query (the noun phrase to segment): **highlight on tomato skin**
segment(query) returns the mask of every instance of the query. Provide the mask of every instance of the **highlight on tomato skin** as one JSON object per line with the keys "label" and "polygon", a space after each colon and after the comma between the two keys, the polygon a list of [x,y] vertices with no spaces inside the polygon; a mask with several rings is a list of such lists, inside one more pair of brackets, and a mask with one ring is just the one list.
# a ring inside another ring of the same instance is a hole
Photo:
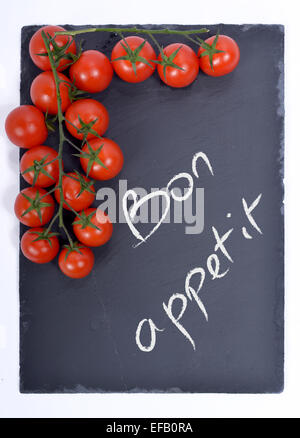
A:
{"label": "highlight on tomato skin", "polygon": [[7,115],[5,123],[5,128],[7,136],[11,142],[17,146],[28,149],[44,143],[48,136],[48,132],[45,121],[44,115],[41,110],[32,105],[22,105],[15,108]]}
{"label": "highlight on tomato skin", "polygon": [[83,169],[88,176],[96,180],[108,180],[113,178],[121,172],[124,162],[124,155],[119,145],[111,139],[104,137],[100,139],[96,138],[89,140],[83,147],[80,156],[80,162]]}
{"label": "highlight on tomato skin", "polygon": [[42,264],[47,263],[51,261],[55,258],[58,253],[59,249],[59,241],[56,235],[50,232],[49,237],[38,239],[46,230],[45,228],[37,227],[28,230],[24,233],[21,239],[21,250],[24,256],[29,260],[35,263]]}
{"label": "highlight on tomato skin", "polygon": [[19,221],[25,225],[31,227],[38,227],[43,225],[50,221],[51,218],[53,217],[55,206],[54,200],[51,195],[47,193],[47,191],[42,188],[34,187],[29,187],[22,190],[17,196],[15,201],[14,208],[15,214]]}
{"label": "highlight on tomato skin", "polygon": [[[240,58],[240,52],[239,47],[235,40],[229,36],[223,35],[214,35],[205,40],[205,43],[211,46],[215,43],[215,50],[211,49],[212,56],[211,63],[210,61],[209,54],[210,50],[205,47],[200,47],[198,51],[200,69],[206,74],[213,77],[217,77],[226,75],[232,72],[237,66],[239,62]],[[218,40],[215,42],[216,38]]]}
{"label": "highlight on tomato skin", "polygon": [[57,159],[58,153],[52,148],[48,146],[40,145],[42,146],[36,146],[27,151],[22,157],[20,163],[20,170],[22,175],[26,182],[27,182],[33,186],[44,187],[42,188],[48,187],[55,184],[59,178],[59,163]]}
{"label": "highlight on tomato skin", "polygon": [[[65,125],[70,134],[76,138],[81,140],[85,137],[88,140],[98,135],[101,136],[105,133],[109,125],[109,115],[105,105],[94,99],[81,99],[72,103],[68,108],[65,114]],[[90,132],[92,128],[94,132]]]}
{"label": "highlight on tomato skin", "polygon": [[105,90],[110,84],[113,77],[113,68],[107,56],[101,52],[96,50],[88,50],[83,52],[77,61],[70,66],[69,74],[72,81],[78,89],[91,93],[96,93]]}
{"label": "highlight on tomato skin", "polygon": [[[35,65],[39,68],[44,71],[51,71],[51,66],[50,61],[48,56],[40,56],[47,53],[42,35],[42,32],[45,32],[46,36],[50,35],[51,37],[55,37],[55,32],[63,31],[67,30],[60,26],[48,25],[40,28],[34,33],[30,40],[29,47],[29,53],[32,60]],[[59,49],[68,44],[72,39],[72,37],[65,35],[57,35],[55,38],[55,42]],[[70,63],[71,59],[64,58],[59,61],[59,64],[57,70],[62,71],[66,69]],[[76,53],[76,45],[74,39],[73,40],[67,49],[65,50],[65,54],[71,53],[75,55]],[[50,48],[53,53],[54,49],[51,43]]]}
{"label": "highlight on tomato skin", "polygon": [[[30,92],[31,99],[35,106],[45,113],[56,115],[58,110],[56,92],[56,88],[55,83],[54,76],[52,71],[45,71],[36,76],[31,85]],[[62,112],[65,112],[71,103],[69,96],[69,92],[71,85],[70,79],[62,73],[58,73],[58,76],[61,81],[65,81],[60,83],[59,87],[61,98],[61,106]]]}
{"label": "highlight on tomato skin", "polygon": [[72,248],[63,248],[59,255],[58,263],[61,271],[67,276],[74,279],[78,279],[83,278],[89,275],[94,265],[94,255],[91,249],[86,247],[82,245],[77,245],[75,250],[70,249]]}
{"label": "highlight on tomato skin", "polygon": [[189,86],[197,78],[199,70],[199,62],[197,56],[191,47],[182,43],[171,43],[162,50],[166,58],[164,60],[161,54],[159,54],[158,59],[159,65],[158,63],[157,69],[160,79],[167,85],[176,88],[181,88]]}
{"label": "highlight on tomato skin", "polygon": [[[63,208],[70,210],[80,211],[87,208],[94,202],[96,194],[94,186],[91,180],[78,172],[70,172],[62,177],[62,186],[64,201]],[[59,188],[57,188],[54,193],[56,201],[59,203],[61,201]]]}
{"label": "highlight on tomato skin", "polygon": [[73,230],[78,240],[87,246],[96,247],[101,246],[108,242],[112,236],[113,230],[113,226],[108,215],[103,211],[99,209],[93,208],[88,208],[81,212],[80,215],[82,217],[76,217],[73,223]]}

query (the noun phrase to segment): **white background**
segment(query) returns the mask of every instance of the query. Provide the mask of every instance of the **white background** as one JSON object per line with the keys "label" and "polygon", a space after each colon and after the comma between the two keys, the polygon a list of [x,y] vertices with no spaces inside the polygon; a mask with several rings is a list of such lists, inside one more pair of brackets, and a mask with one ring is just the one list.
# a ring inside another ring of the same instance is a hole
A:
{"label": "white background", "polygon": [[[299,417],[300,411],[300,329],[299,246],[299,190],[300,186],[299,175],[300,151],[299,132],[300,118],[299,103],[300,66],[299,27],[300,11],[297,0],[215,0],[211,3],[197,0],[154,0],[150,1],[132,0],[53,0],[49,3],[41,0],[11,0],[1,2],[0,27],[0,45],[1,49],[0,66],[0,158],[1,173],[0,196],[1,207],[0,268],[0,417],[203,417]],[[285,47],[286,61],[285,71],[286,89],[285,185],[286,223],[286,325],[285,388],[284,393],[273,395],[171,394],[89,394],[25,395],[18,392],[19,361],[18,356],[18,252],[18,224],[13,214],[13,203],[18,191],[18,148],[9,143],[4,134],[4,121],[8,112],[19,104],[20,29],[23,25],[38,24],[79,24],[178,23],[182,24],[253,23],[284,24],[286,28],[286,43]]]}

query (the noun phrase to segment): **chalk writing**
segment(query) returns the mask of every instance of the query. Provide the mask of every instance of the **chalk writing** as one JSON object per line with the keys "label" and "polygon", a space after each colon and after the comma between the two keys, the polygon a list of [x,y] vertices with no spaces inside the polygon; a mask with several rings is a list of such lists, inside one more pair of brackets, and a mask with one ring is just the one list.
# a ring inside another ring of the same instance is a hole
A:
{"label": "chalk writing", "polygon": [[[184,293],[175,293],[171,295],[167,303],[163,302],[161,307],[171,322],[191,345],[194,350],[196,350],[196,343],[189,331],[185,328],[183,319],[186,311],[189,305],[196,305],[206,322],[208,322],[208,312],[204,303],[200,295],[208,276],[213,280],[219,280],[227,275],[230,271],[230,266],[221,267],[219,255],[232,264],[234,263],[233,259],[229,251],[229,247],[230,237],[234,231],[234,227],[222,233],[212,226],[211,231],[215,241],[213,252],[209,254],[206,260],[206,268],[200,266],[192,268],[186,275],[183,288]],[[158,332],[161,336],[167,328],[159,328],[151,318],[145,318],[140,321],[137,327],[136,334],[136,343],[139,349],[144,352],[150,352],[155,348]],[[145,202],[152,196],[148,195],[138,200],[135,192],[129,190],[127,193],[126,204],[129,195],[133,196],[134,202],[133,208],[128,212],[124,210],[125,214],[129,218],[128,224],[135,237],[141,241],[136,246],[145,241],[157,230],[163,219],[161,219],[146,237],[142,237],[131,222],[141,203]],[[170,205],[170,197],[178,201],[184,198],[176,195],[170,187],[177,179],[182,178],[187,179],[189,186],[184,196],[190,196],[193,190],[193,179],[189,173],[179,173],[170,180],[165,191],[157,191],[155,196],[164,196],[166,200],[168,199],[166,210]],[[262,194],[259,194],[249,207],[244,197],[242,200],[242,205],[247,219],[253,228],[261,235],[262,231],[253,217],[254,210],[260,202]],[[192,171],[195,177],[198,178],[197,163],[199,157],[204,161],[212,175],[214,175],[213,170],[207,157],[204,153],[200,152],[194,155],[192,162]],[[147,326],[150,333],[150,341],[148,345],[144,345],[141,340],[141,333]],[[242,229],[243,236],[247,239],[253,239],[244,225]],[[179,302],[180,306],[179,310],[175,315],[174,305]],[[231,214],[227,213],[226,217],[231,219]]]}

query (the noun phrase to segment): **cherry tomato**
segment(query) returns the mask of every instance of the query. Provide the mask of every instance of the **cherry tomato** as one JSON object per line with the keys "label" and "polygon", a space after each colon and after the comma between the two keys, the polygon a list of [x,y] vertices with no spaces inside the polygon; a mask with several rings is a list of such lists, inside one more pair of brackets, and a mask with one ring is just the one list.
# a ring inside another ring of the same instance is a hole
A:
{"label": "cherry tomato", "polygon": [[[94,247],[101,246],[107,242],[111,237],[113,229],[113,226],[107,214],[98,208],[88,208],[80,213],[81,218],[77,217],[76,218],[73,224],[73,229],[74,233],[80,242],[87,246],[91,246]],[[96,226],[97,228],[93,227]]]}
{"label": "cherry tomato", "polygon": [[44,189],[35,187],[29,187],[22,190],[18,195],[15,201],[14,209],[17,217],[21,223],[30,227],[38,227],[47,223],[52,217],[54,213],[54,201],[51,195],[47,193]]}
{"label": "cherry tomato", "polygon": [[81,90],[91,93],[101,92],[109,86],[113,76],[113,69],[109,60],[102,52],[95,50],[87,50],[82,53],[80,57],[70,68],[70,77],[75,86]]}
{"label": "cherry tomato", "polygon": [[97,180],[107,180],[116,176],[122,169],[124,161],[123,153],[117,143],[110,139],[106,138],[98,139],[99,138],[94,138],[84,145],[81,153],[80,162],[82,167],[88,176]]}
{"label": "cherry tomato", "polygon": [[[62,183],[63,193],[65,201],[76,211],[79,211],[88,208],[93,202],[95,198],[95,190],[93,185],[90,179],[85,176],[75,172],[71,172],[63,176]],[[59,204],[60,202],[60,190],[56,189],[54,193],[56,199]],[[64,203],[63,207],[68,210],[72,210],[68,205]]]}
{"label": "cherry tomato", "polygon": [[[41,28],[36,31],[32,37],[29,44],[29,50],[30,56],[35,65],[42,70],[46,71],[51,70],[50,60],[48,56],[40,56],[40,54],[47,54],[47,53],[42,36],[42,31],[44,31],[47,37],[49,35],[54,38],[55,32],[65,31],[64,27],[48,25]],[[55,43],[59,49],[66,45],[72,40],[71,43],[64,53],[68,54],[69,53],[76,54],[76,45],[74,40],[70,36],[66,35],[57,35],[55,38]],[[64,58],[60,60],[59,65],[57,70],[61,71],[67,68],[71,61],[71,59],[66,59]],[[54,55],[55,55],[54,45],[50,44],[50,48]]]}
{"label": "cherry tomato", "polygon": [[91,271],[93,267],[94,263],[94,255],[90,248],[85,247],[79,244],[73,251],[71,248],[65,248],[60,252],[59,257],[58,263],[61,270],[65,275],[71,278],[82,278],[88,275]]}
{"label": "cherry tomato", "polygon": [[[152,62],[157,59],[155,51],[149,43],[143,38],[136,36],[129,36],[118,42],[114,47],[112,51],[111,58],[112,64],[115,71],[120,78],[127,82],[134,83],[142,82],[151,76],[155,70],[156,64]],[[117,58],[123,58],[118,61]]]}
{"label": "cherry tomato", "polygon": [[[199,69],[199,61],[194,51],[187,45],[179,43],[174,43],[167,46],[163,49],[163,52],[166,57],[165,64],[158,64],[157,70],[160,77],[163,82],[172,87],[179,88],[188,86],[196,79]],[[160,62],[164,62],[160,53],[158,60]]]}
{"label": "cherry tomato", "polygon": [[[66,126],[69,132],[75,137],[82,140],[83,138],[88,139],[95,137],[95,134],[89,132],[89,127],[95,131],[100,137],[107,130],[109,123],[109,117],[107,109],[99,102],[93,99],[81,99],[71,104],[67,110],[65,116],[66,122]],[[80,129],[79,133],[76,128]]]}
{"label": "cherry tomato", "polygon": [[[54,80],[53,73],[49,71],[46,71],[39,74],[32,82],[30,92],[31,98],[34,104],[41,110],[50,114],[57,114],[57,103],[55,82]],[[60,83],[59,87],[61,96],[61,101],[62,113],[67,109],[71,102],[69,97],[69,93],[70,87],[66,82],[67,82],[71,85],[69,80],[63,73],[57,73],[60,80],[67,81]]]}
{"label": "cherry tomato", "polygon": [[56,235],[50,232],[47,237],[43,237],[46,229],[39,227],[37,228],[32,228],[26,231],[23,235],[21,241],[21,249],[24,256],[31,261],[37,263],[41,264],[49,262],[55,258],[59,250],[59,241]]}
{"label": "cherry tomato", "polygon": [[43,143],[47,139],[48,131],[46,126],[44,114],[37,108],[32,105],[21,105],[10,112],[7,117],[5,123],[5,127],[6,133],[10,141],[19,147],[28,148],[28,149]]}
{"label": "cherry tomato", "polygon": [[[199,60],[199,65],[202,71],[208,75],[216,77],[225,75],[233,71],[237,66],[239,62],[240,56],[240,51],[238,46],[236,42],[231,38],[225,35],[217,35],[209,38],[205,40],[205,44],[209,45],[211,49],[207,47],[200,47],[198,52]],[[211,61],[213,67],[211,67]]]}
{"label": "cherry tomato", "polygon": [[58,154],[55,150],[47,146],[37,146],[27,151],[22,157],[20,164],[20,169],[23,177],[30,185],[42,187],[48,187],[56,183],[59,177],[59,164],[58,160],[54,161],[57,158]]}

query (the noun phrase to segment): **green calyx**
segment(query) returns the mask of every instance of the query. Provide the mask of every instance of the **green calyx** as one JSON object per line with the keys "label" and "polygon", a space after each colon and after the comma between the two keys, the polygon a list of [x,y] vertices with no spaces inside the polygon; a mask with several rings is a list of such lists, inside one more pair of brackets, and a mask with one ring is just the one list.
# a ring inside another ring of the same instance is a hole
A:
{"label": "green calyx", "polygon": [[98,118],[95,119],[88,123],[86,123],[82,120],[80,116],[78,114],[78,119],[81,127],[79,128],[74,125],[73,126],[77,131],[78,134],[83,134],[82,143],[83,144],[86,142],[88,134],[92,134],[92,135],[97,137],[101,139],[101,138],[97,132],[93,129],[94,124],[98,121]]}
{"label": "green calyx", "polygon": [[[68,39],[67,43],[60,47],[55,41],[56,35],[52,37],[49,33],[45,34],[43,30],[42,33],[47,39],[49,43],[51,50],[54,64],[56,69],[59,67],[59,64],[62,59],[66,59],[71,61],[67,63],[67,68],[72,64],[78,60],[81,55],[82,51],[82,43],[80,43],[78,54],[74,54],[70,52],[66,52],[71,45],[75,38],[72,37]],[[36,54],[39,56],[48,56],[48,52],[44,53]]]}
{"label": "green calyx", "polygon": [[55,132],[55,123],[57,119],[57,115],[53,116],[54,117],[49,117],[48,110],[45,114],[45,123],[48,131],[51,132]]}
{"label": "green calyx", "polygon": [[23,175],[30,172],[33,172],[34,174],[32,185],[34,186],[36,184],[38,176],[42,173],[43,174],[54,181],[56,180],[48,173],[44,167],[48,165],[50,163],[46,163],[47,158],[49,155],[48,153],[46,156],[39,161],[38,160],[34,160],[33,165],[27,168],[22,174]]}
{"label": "green calyx", "polygon": [[59,235],[59,233],[55,232],[51,232],[46,229],[42,231],[31,231],[28,233],[32,234],[36,234],[37,236],[37,238],[32,241],[34,242],[42,240],[46,240],[49,244],[51,248],[52,247],[52,243],[51,238],[52,237]]}
{"label": "green calyx", "polygon": [[75,85],[74,80],[72,83],[68,82],[66,82],[69,87],[68,95],[71,102],[82,99],[87,97],[87,93],[85,91],[81,90],[78,89]]}
{"label": "green calyx", "polygon": [[80,154],[73,154],[76,156],[80,158],[88,159],[87,169],[86,174],[88,176],[94,163],[96,163],[102,166],[106,169],[108,168],[104,165],[104,163],[99,159],[99,154],[104,145],[105,144],[100,145],[99,148],[98,148],[94,150],[91,146],[88,141],[86,143],[88,148],[88,152],[82,150]]}
{"label": "green calyx", "polygon": [[166,82],[167,82],[166,75],[166,69],[167,67],[171,67],[176,69],[184,71],[184,69],[176,64],[174,61],[174,60],[182,46],[180,46],[169,56],[168,56],[164,53],[162,48],[160,46],[160,54],[162,59],[153,61],[154,62],[163,66],[163,74]]}
{"label": "green calyx", "polygon": [[80,190],[76,197],[78,198],[84,191],[86,191],[94,195],[95,193],[92,189],[94,182],[95,181],[91,180],[86,181],[84,177],[76,170],[73,171],[76,173],[76,177],[71,177],[73,176],[67,175],[67,176],[72,178],[80,183]]}
{"label": "green calyx", "polygon": [[208,44],[204,41],[199,38],[198,39],[201,44],[201,47],[206,50],[200,54],[200,58],[207,56],[209,57],[209,62],[212,70],[214,71],[213,64],[213,56],[218,53],[224,53],[224,51],[216,49],[216,45],[219,37],[219,31],[218,31],[211,45]]}
{"label": "green calyx", "polygon": [[75,84],[75,79],[72,83],[68,80],[62,79],[58,77],[57,80],[59,85],[60,84],[66,84],[64,85],[68,87],[68,96],[71,102],[71,103],[77,100],[88,97],[87,96],[87,93],[84,91],[77,88]]}
{"label": "green calyx", "polygon": [[86,229],[84,228],[89,227],[99,230],[100,231],[102,230],[94,224],[91,219],[95,215],[95,211],[92,211],[90,214],[86,215],[86,214],[83,210],[77,217],[73,223],[73,225],[80,225],[82,229]]}
{"label": "green calyx", "polygon": [[146,39],[134,50],[131,49],[126,39],[123,38],[124,44],[123,43],[123,42],[120,43],[123,48],[126,52],[126,55],[116,58],[112,60],[113,62],[122,60],[126,60],[130,62],[132,66],[135,76],[137,76],[136,65],[137,61],[143,63],[147,65],[152,69],[153,69],[153,67],[149,61],[145,58],[140,55],[140,53],[146,43]]}
{"label": "green calyx", "polygon": [[80,254],[82,254],[83,253],[79,250],[85,246],[77,242],[72,242],[72,243],[64,245],[63,244],[63,248],[67,249],[66,255],[65,258],[66,261],[70,253],[75,251],[79,253]]}
{"label": "green calyx", "polygon": [[34,199],[31,198],[25,194],[26,193],[21,192],[22,196],[30,203],[30,206],[25,210],[21,216],[22,217],[26,215],[28,213],[34,210],[37,212],[39,219],[42,224],[42,220],[41,209],[44,208],[53,206],[50,203],[42,202],[40,193],[37,191]]}
{"label": "green calyx", "polygon": [[[71,62],[67,63],[67,67],[69,67],[79,59],[81,55],[83,50],[82,49],[83,45],[83,41],[82,39],[79,43],[78,53],[76,54],[71,53],[73,52],[69,52],[64,54],[64,58],[69,60]],[[66,51],[69,46],[67,46],[65,50]],[[72,42],[71,40],[71,42],[70,45]]]}

